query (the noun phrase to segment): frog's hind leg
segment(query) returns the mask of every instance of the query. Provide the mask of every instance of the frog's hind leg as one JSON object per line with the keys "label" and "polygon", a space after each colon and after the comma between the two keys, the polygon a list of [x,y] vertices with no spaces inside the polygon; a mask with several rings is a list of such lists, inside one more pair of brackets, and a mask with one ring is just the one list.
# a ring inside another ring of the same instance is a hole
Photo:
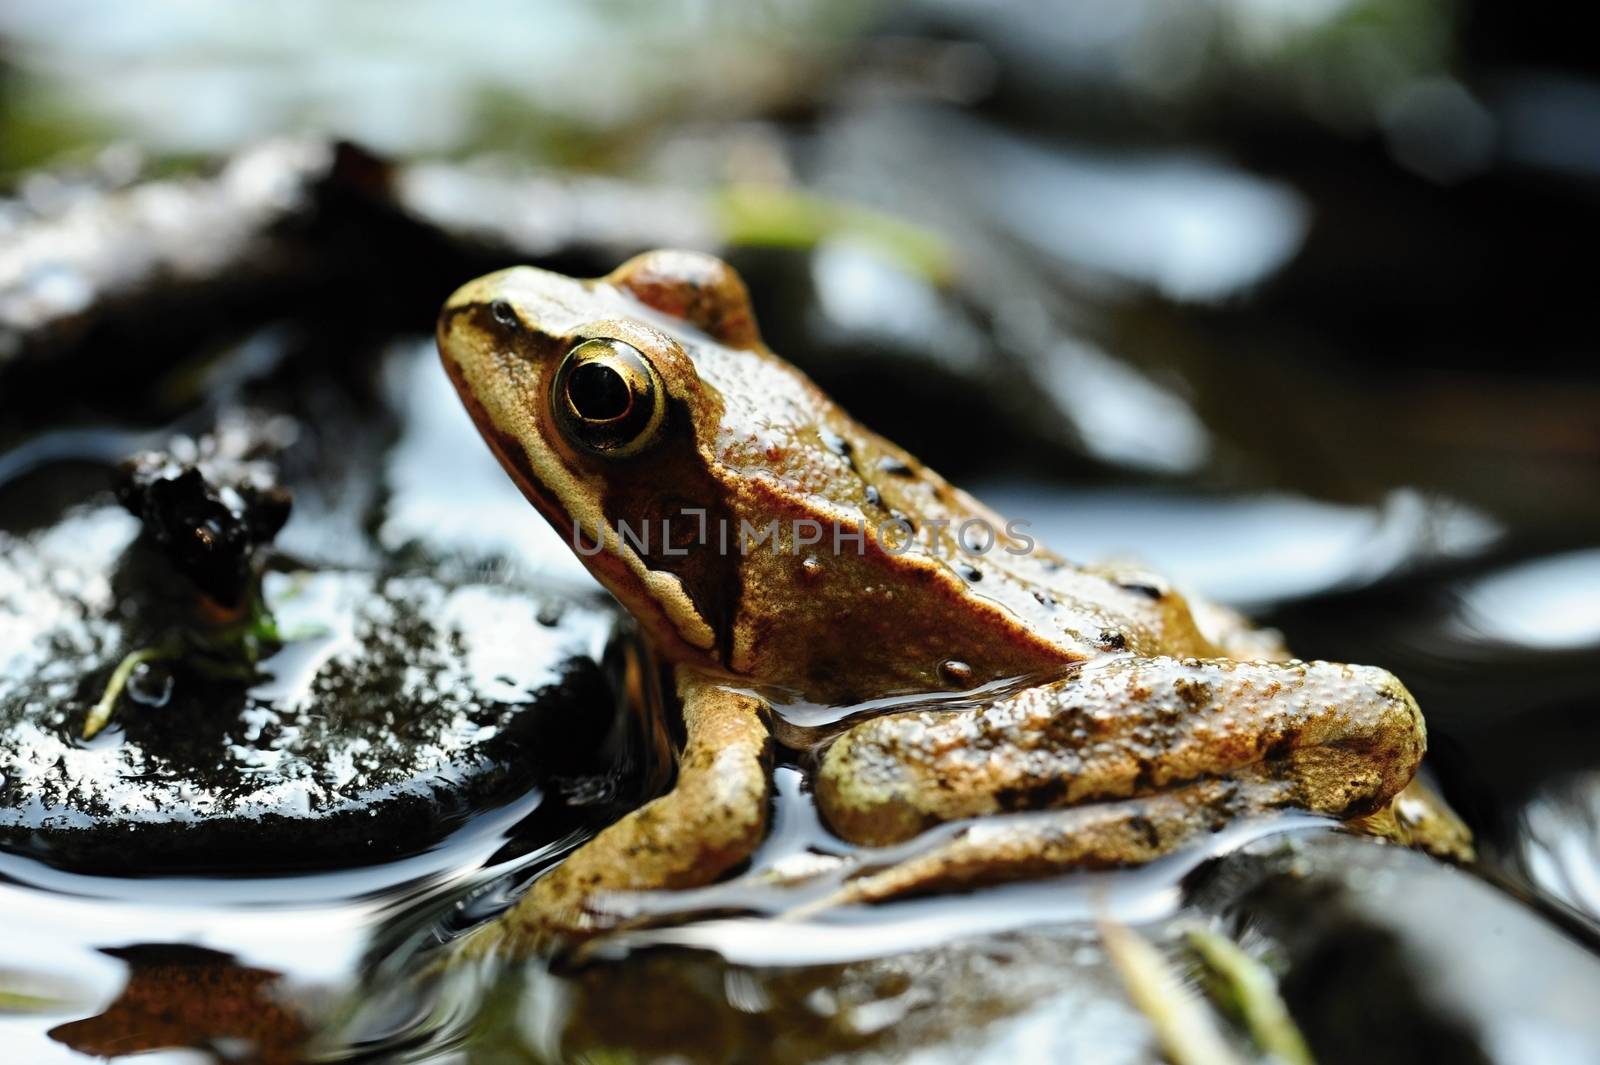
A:
{"label": "frog's hind leg", "polygon": [[556,939],[600,931],[616,921],[601,908],[605,893],[702,886],[750,856],[765,834],[769,803],[771,747],[764,701],[728,690],[691,671],[680,670],[676,681],[687,736],[672,790],[612,824],[537,881],[524,899],[484,933],[483,945],[528,951]]}
{"label": "frog's hind leg", "polygon": [[848,880],[839,889],[787,912],[789,918],[801,918],[840,906],[878,902],[900,897],[968,889],[976,886],[1091,869],[1106,869],[1149,862],[1202,835],[1218,831],[1241,817],[1283,804],[1290,786],[1246,772],[1241,779],[1201,781],[1153,796],[1092,804],[1071,809],[1040,811],[980,819],[948,827],[955,830],[941,839],[933,829],[928,847],[917,849],[916,843],[894,848]]}
{"label": "frog's hind leg", "polygon": [[833,830],[850,841],[880,846],[904,841],[937,824],[995,813],[1082,806],[1091,803],[1152,797],[1211,780],[1282,783],[1273,801],[1345,819],[1377,812],[1411,779],[1423,755],[1425,735],[1419,710],[1400,682],[1382,669],[1321,662],[1242,662],[1225,659],[1124,658],[1086,667],[1075,677],[1024,691],[971,711],[917,710],[873,719],[848,730],[826,753],[816,785],[819,808]]}

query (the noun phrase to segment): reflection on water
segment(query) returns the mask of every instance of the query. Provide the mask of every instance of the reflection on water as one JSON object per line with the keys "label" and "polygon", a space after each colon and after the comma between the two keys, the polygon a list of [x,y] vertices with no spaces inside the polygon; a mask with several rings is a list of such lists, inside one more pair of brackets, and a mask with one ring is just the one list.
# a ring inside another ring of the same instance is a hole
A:
{"label": "reflection on water", "polygon": [[516,824],[541,803],[538,794],[482,816],[432,850],[395,862],[320,874],[261,879],[91,877],[59,871],[43,863],[13,855],[0,855],[0,911],[6,915],[5,962],[0,971],[0,993],[44,985],[71,990],[54,1009],[17,1016],[0,1008],[0,1045],[18,1056],[9,1060],[43,1063],[81,1059],[49,1041],[39,1018],[64,1023],[95,1014],[125,992],[128,970],[106,953],[134,944],[185,944],[230,956],[246,967],[282,973],[280,990],[302,1009],[301,1019],[321,1023],[359,981],[377,930],[400,933],[417,919],[412,914],[433,915],[478,886],[545,858],[547,850],[496,860]]}
{"label": "reflection on water", "polygon": [[961,135],[976,147],[990,195],[985,201],[1012,235],[1064,267],[1096,270],[1116,278],[1148,284],[1173,300],[1214,300],[1240,291],[1273,274],[1298,248],[1309,223],[1307,206],[1290,188],[1243,173],[1211,158],[1185,154],[1140,157],[1122,153],[1110,157],[1056,147],[1048,149],[969,130]]}
{"label": "reflection on water", "polygon": [[842,182],[859,198],[874,199],[874,187],[899,171],[915,170],[918,187],[887,207],[915,213],[944,233],[994,243],[992,247],[961,248],[963,264],[998,252],[1007,240],[1028,251],[1050,281],[1087,285],[1101,297],[1129,288],[1152,291],[1173,300],[1211,302],[1239,296],[1276,274],[1300,249],[1312,222],[1310,206],[1292,186],[1256,175],[1216,154],[1187,150],[1156,151],[1101,148],[1024,136],[950,108],[884,106],[845,114],[829,143]]}
{"label": "reflection on water", "polygon": [[[1004,1061],[997,1046],[1072,1044],[1098,1061],[1144,1061],[1145,1023],[1123,998],[1096,944],[1092,923],[1106,917],[1133,924],[1161,923],[1181,912],[1184,879],[1203,864],[1259,840],[1327,828],[1329,822],[1296,814],[1236,825],[1139,869],[1084,873],[828,912],[804,919],[782,915],[862,857],[889,861],[935,844],[950,832],[936,831],[900,848],[854,852],[823,829],[795,768],[779,769],[775,828],[744,876],[705,889],[607,897],[606,904],[637,919],[674,923],[615,932],[576,948],[555,962],[456,957],[440,967],[438,943],[449,939],[458,922],[446,917],[435,934],[413,936],[383,960],[384,981],[372,983],[336,1033],[355,1054],[438,1062],[467,1047],[485,1056],[567,1060],[571,1042],[632,1047],[647,1060],[721,1060],[728,1040],[748,1039],[763,1056],[806,1061],[875,1039],[925,1040],[930,1061]],[[939,1028],[930,1041],[926,1026],[948,1010],[972,1027]],[[809,1055],[781,1051],[799,1031],[818,1044]],[[775,870],[803,870],[793,887],[765,882]],[[737,1036],[727,1029],[747,1023],[756,1031]]]}
{"label": "reflection on water", "polygon": [[277,985],[282,973],[239,965],[229,955],[190,946],[142,946],[103,949],[103,953],[129,964],[128,980],[116,999],[99,1014],[52,1027],[48,1037],[85,1055],[104,1057],[131,1055],[178,1046],[239,1048],[253,1065],[288,1065],[304,1059],[303,1048],[310,1034],[301,1011],[291,1002],[283,1002]]}
{"label": "reflection on water", "polygon": [[383,1021],[404,1017],[446,1061],[466,1049],[472,1061],[758,1061],[785,1064],[856,1058],[966,1064],[1024,1061],[1092,1061],[1100,1065],[1148,1065],[1148,1025],[1121,994],[1092,933],[1081,930],[1052,930],[1031,936],[978,937],[930,951],[837,966],[791,968],[734,965],[704,951],[658,950],[636,955],[625,965],[597,964],[555,972],[536,966],[464,966],[430,986],[431,1009],[380,1007],[361,1049],[384,1060],[434,1060],[408,1042],[401,1026]]}
{"label": "reflection on water", "polygon": [[1495,521],[1463,505],[1406,491],[1393,492],[1377,507],[1348,506],[1283,495],[1215,496],[1121,490],[1067,491],[1024,483],[1001,481],[976,486],[976,494],[1004,515],[1033,522],[1030,534],[1077,562],[1127,557],[1175,577],[1186,587],[1209,598],[1241,607],[1254,607],[1340,588],[1362,587],[1421,565],[1476,554],[1500,534]]}
{"label": "reflection on water", "polygon": [[1504,643],[1539,650],[1564,650],[1600,645],[1600,549],[1588,549],[1536,559],[1478,578],[1458,589],[1459,608],[1450,625],[1455,634],[1468,639]]}
{"label": "reflection on water", "polygon": [[[973,825],[954,824],[931,830],[909,844],[877,851],[858,850],[852,861],[828,873],[806,879],[800,889],[773,889],[736,880],[696,892],[662,893],[648,901],[651,913],[728,909],[765,911],[765,916],[714,918],[660,928],[615,933],[592,947],[593,956],[616,959],[630,951],[653,946],[676,946],[710,950],[729,961],[753,965],[816,965],[858,960],[926,949],[959,939],[1059,924],[1089,924],[1104,917],[1135,925],[1176,915],[1182,904],[1181,880],[1201,864],[1268,836],[1329,826],[1326,820],[1303,815],[1287,815],[1256,822],[1241,822],[1138,869],[1089,872],[983,888],[971,895],[902,899],[860,908],[834,909],[799,920],[783,916],[835,887],[844,871],[903,860],[931,849]],[[1049,815],[1013,814],[990,819],[990,823]],[[781,855],[768,858],[781,868]],[[749,875],[759,882],[761,869]]]}
{"label": "reflection on water", "polygon": [[1214,447],[1210,434],[1185,400],[1134,367],[1111,356],[1092,344],[1063,336],[1043,337],[1032,349],[1038,353],[1042,382],[1069,416],[1090,453],[1108,463],[1172,474],[1190,473],[1202,468]]}
{"label": "reflection on water", "polygon": [[1518,855],[1530,879],[1542,891],[1581,916],[1600,934],[1600,773],[1581,773],[1548,785],[1519,812]]}

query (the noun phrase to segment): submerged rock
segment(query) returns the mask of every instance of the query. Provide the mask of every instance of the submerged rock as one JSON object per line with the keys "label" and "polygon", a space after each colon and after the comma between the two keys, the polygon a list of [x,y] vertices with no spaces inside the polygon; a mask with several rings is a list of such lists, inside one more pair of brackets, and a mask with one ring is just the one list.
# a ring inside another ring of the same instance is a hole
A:
{"label": "submerged rock", "polygon": [[213,680],[154,662],[136,671],[114,725],[92,743],[79,739],[82,722],[116,662],[142,640],[138,612],[121,599],[114,573],[130,553],[137,525],[114,507],[85,507],[33,535],[0,534],[0,846],[78,871],[140,873],[194,870],[261,872],[377,861],[428,849],[475,812],[503,804],[591,766],[616,718],[617,703],[601,663],[614,634],[615,614],[598,602],[491,585],[336,570],[267,573],[264,592],[287,640],[252,681]]}
{"label": "submerged rock", "polygon": [[1270,944],[1284,998],[1318,1062],[1540,1062],[1593,1061],[1600,1044],[1600,1020],[1592,1006],[1600,995],[1600,959],[1551,920],[1466,871],[1399,848],[1331,834],[1260,848],[1217,864],[1194,898],[1199,907],[1226,915],[1254,945]]}

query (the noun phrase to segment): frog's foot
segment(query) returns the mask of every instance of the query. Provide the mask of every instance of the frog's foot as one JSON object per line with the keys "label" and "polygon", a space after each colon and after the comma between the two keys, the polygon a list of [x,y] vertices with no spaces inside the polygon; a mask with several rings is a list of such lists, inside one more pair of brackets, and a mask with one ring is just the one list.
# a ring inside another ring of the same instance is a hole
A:
{"label": "frog's foot", "polygon": [[[1424,725],[1416,704],[1398,680],[1382,669],[1327,663],[1127,658],[1089,666],[1075,677],[1024,691],[973,711],[916,711],[877,718],[848,730],[826,754],[817,784],[818,807],[834,830],[853,842],[880,845],[905,841],[935,824],[1009,811],[1051,809],[1190,792],[1209,781],[1275,786],[1270,802],[1349,819],[1379,812],[1412,779],[1425,747]],[[1171,847],[1165,836],[1155,848],[1129,841],[1121,862],[1133,865]],[[1179,804],[1173,824],[1188,823],[1188,805]]]}
{"label": "frog's foot", "polygon": [[1403,845],[1422,849],[1436,857],[1462,863],[1471,863],[1476,856],[1471,830],[1437,793],[1419,778],[1411,781],[1388,805],[1372,814],[1347,822],[1346,829],[1389,839]]}
{"label": "frog's foot", "polygon": [[763,701],[731,691],[682,669],[677,681],[687,735],[674,789],[609,826],[538,881],[520,903],[474,937],[467,950],[531,953],[559,940],[594,934],[617,924],[619,917],[604,910],[603,898],[607,893],[695,887],[708,883],[749,856],[765,834],[770,780],[770,742]]}

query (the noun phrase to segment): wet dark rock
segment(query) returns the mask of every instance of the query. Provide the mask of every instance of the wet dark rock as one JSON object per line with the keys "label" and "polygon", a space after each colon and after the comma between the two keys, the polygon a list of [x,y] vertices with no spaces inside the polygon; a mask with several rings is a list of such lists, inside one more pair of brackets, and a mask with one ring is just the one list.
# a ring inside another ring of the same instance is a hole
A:
{"label": "wet dark rock", "polygon": [[293,233],[309,219],[332,187],[347,183],[364,192],[372,185],[352,177],[346,154],[324,142],[273,142],[240,154],[212,175],[150,180],[25,211],[0,252],[0,368],[11,362],[39,362],[91,340],[129,312],[191,308],[209,298],[235,310],[250,300],[251,289],[264,296],[315,266]]}
{"label": "wet dark rock", "polygon": [[1337,834],[1268,845],[1217,864],[1197,890],[1196,905],[1226,914],[1242,935],[1274,943],[1282,993],[1319,1063],[1428,1063],[1591,1061],[1600,1045],[1600,1021],[1592,1007],[1600,996],[1600,959],[1553,922],[1469,873],[1410,851]]}
{"label": "wet dark rock", "polygon": [[135,675],[110,729],[90,743],[78,738],[87,709],[98,697],[114,664],[142,639],[139,614],[119,596],[115,570],[138,531],[134,520],[115,507],[86,507],[27,537],[0,533],[0,846],[82,872],[142,873],[184,870],[238,873],[341,866],[389,859],[427,849],[478,812],[525,796],[594,762],[614,721],[616,703],[600,663],[613,634],[614,614],[597,602],[472,583],[447,585],[427,575],[393,576],[342,570],[268,572],[263,587],[287,640],[253,682],[212,679],[176,667],[168,676],[156,664]]}
{"label": "wet dark rock", "polygon": [[398,164],[348,142],[308,139],[265,141],[199,172],[86,184],[77,194],[38,201],[0,199],[0,407],[25,427],[56,406],[104,405],[123,414],[131,394],[149,392],[140,408],[158,412],[169,397],[152,387],[198,353],[230,342],[265,323],[294,317],[320,319],[323,334],[342,331],[370,339],[403,330],[429,331],[439,304],[462,281],[512,262],[538,260],[577,274],[602,274],[628,255],[660,244],[714,248],[718,239],[703,197],[657,186],[480,164]]}

